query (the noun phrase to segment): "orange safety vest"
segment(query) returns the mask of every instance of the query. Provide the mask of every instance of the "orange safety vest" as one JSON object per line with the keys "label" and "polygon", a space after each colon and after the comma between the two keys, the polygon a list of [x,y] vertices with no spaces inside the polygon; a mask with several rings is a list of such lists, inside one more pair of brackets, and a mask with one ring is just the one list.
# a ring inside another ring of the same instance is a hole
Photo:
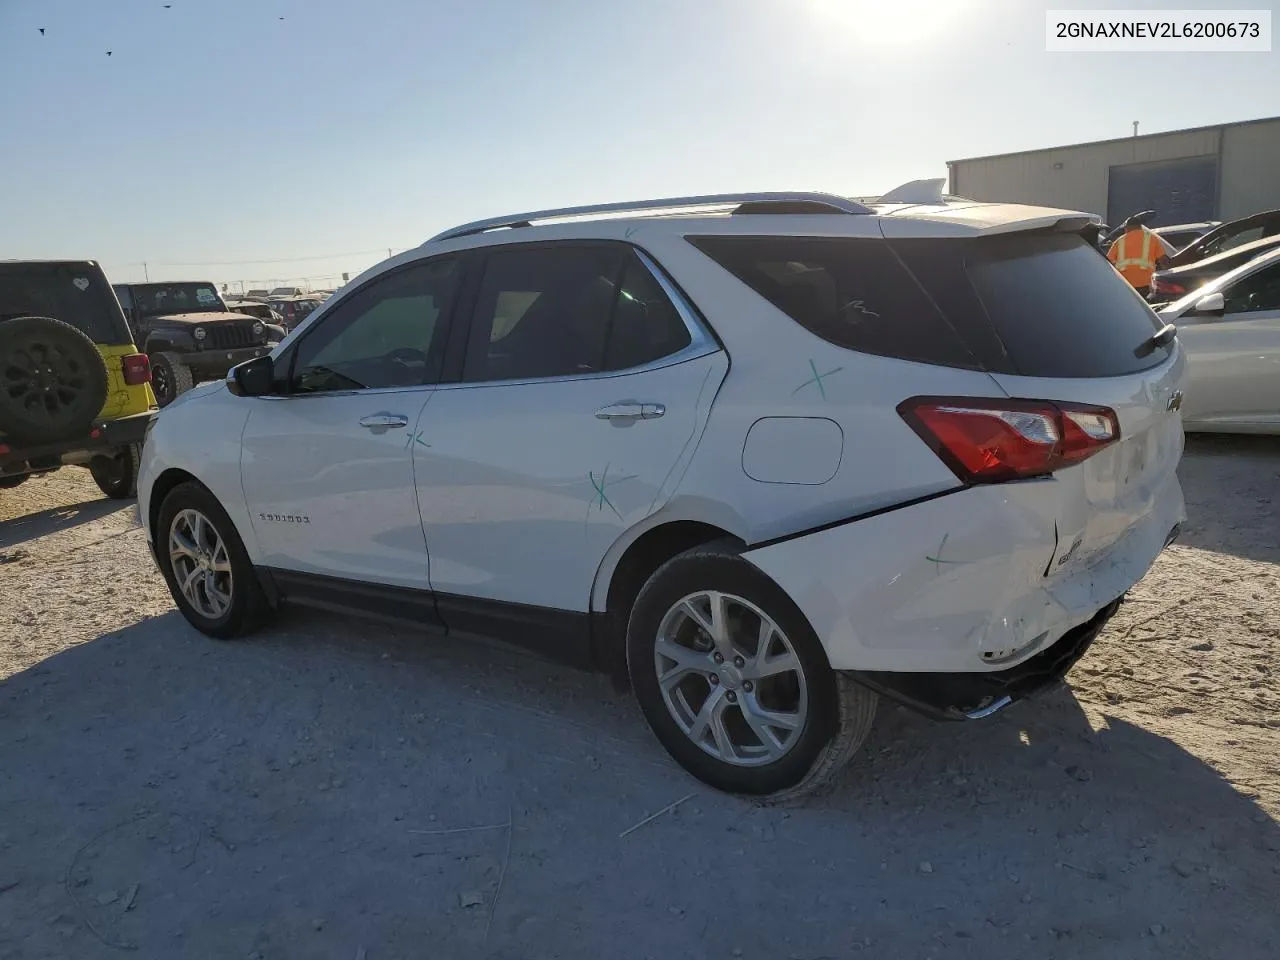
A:
{"label": "orange safety vest", "polygon": [[1108,252],[1108,259],[1122,275],[1134,288],[1139,289],[1149,286],[1158,259],[1167,253],[1158,236],[1141,225],[1132,228],[1114,242]]}

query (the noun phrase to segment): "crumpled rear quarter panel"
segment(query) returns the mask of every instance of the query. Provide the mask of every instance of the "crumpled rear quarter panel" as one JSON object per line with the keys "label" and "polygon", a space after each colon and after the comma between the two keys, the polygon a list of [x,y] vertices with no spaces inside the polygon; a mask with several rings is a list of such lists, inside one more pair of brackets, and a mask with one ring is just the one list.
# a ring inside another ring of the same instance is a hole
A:
{"label": "crumpled rear quarter panel", "polygon": [[1062,500],[1054,479],[976,487],[748,551],[743,554],[789,593],[820,637],[835,669],[897,671],[975,671],[1004,669],[1032,655],[1124,593],[1143,576],[1163,548],[1170,530],[1184,518],[1182,494],[1175,474],[1170,474],[1151,511],[1139,517],[1115,544],[1085,565],[1069,565],[1049,572],[1057,544],[1056,521]]}

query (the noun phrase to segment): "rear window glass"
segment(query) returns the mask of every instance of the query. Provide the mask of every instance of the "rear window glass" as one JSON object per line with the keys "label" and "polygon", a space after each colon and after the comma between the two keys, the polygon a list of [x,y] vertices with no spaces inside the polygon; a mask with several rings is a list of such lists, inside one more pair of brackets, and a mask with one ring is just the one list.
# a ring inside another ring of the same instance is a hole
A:
{"label": "rear window glass", "polygon": [[41,264],[0,265],[0,321],[20,316],[43,316],[55,318],[71,325],[99,344],[121,344],[130,342],[130,336],[118,303],[97,264],[57,263]]}
{"label": "rear window glass", "polygon": [[981,367],[971,350],[885,242],[869,238],[727,237],[691,237],[688,241],[812,333],[836,345],[866,353],[947,366],[974,368]]}
{"label": "rear window glass", "polygon": [[1064,234],[1024,234],[960,242],[970,248],[966,253],[967,274],[1006,353],[1012,372],[1033,377],[1073,378],[1119,376],[1154,367],[1169,358],[1169,348],[1160,348],[1139,359],[1134,351],[1161,326],[1151,309],[1097,251],[1075,236]]}

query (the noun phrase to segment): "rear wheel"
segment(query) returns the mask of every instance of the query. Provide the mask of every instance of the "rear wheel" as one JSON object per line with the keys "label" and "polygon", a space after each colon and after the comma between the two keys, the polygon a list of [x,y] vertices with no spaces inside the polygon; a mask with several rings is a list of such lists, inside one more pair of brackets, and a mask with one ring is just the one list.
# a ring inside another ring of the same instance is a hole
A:
{"label": "rear wheel", "polygon": [[105,495],[114,499],[126,499],[136,496],[138,468],[140,462],[141,446],[137,444],[130,444],[120,448],[112,455],[94,457],[89,466],[92,477],[99,488]]}
{"label": "rear wheel", "polygon": [[200,631],[217,638],[228,639],[252,632],[268,611],[268,604],[248,556],[232,522],[215,497],[201,485],[190,482],[177,485],[163,500],[154,532],[158,562],[176,604],[188,621]]}
{"label": "rear wheel", "polygon": [[0,432],[16,440],[34,443],[51,443],[74,438],[87,432],[93,421],[100,413],[107,397],[108,379],[104,361],[93,341],[73,326],[49,317],[28,316],[0,322]]}
{"label": "rear wheel", "polygon": [[180,354],[168,351],[150,354],[152,377],[152,387],[158,406],[163,407],[194,386],[194,379],[191,369],[183,362]]}
{"label": "rear wheel", "polygon": [[786,593],[756,567],[731,551],[713,545],[695,548],[672,559],[649,579],[632,609],[627,636],[628,667],[635,693],[650,727],[672,756],[693,775],[718,789],[785,800],[808,793],[832,779],[870,732],[877,696],[831,670],[817,636]]}

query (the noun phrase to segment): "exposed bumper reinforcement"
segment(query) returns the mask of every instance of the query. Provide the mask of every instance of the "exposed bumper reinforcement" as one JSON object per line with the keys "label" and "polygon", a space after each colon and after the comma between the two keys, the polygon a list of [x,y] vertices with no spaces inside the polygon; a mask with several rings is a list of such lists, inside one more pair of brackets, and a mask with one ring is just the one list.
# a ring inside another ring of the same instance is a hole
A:
{"label": "exposed bumper reinforcement", "polygon": [[849,675],[867,687],[936,719],[953,720],[980,719],[998,712],[1016,701],[1030,697],[1057,684],[1084,654],[1121,604],[1120,598],[1106,606],[1086,622],[1065,633],[1056,643],[1018,665],[1003,671],[954,673],[850,671]]}

